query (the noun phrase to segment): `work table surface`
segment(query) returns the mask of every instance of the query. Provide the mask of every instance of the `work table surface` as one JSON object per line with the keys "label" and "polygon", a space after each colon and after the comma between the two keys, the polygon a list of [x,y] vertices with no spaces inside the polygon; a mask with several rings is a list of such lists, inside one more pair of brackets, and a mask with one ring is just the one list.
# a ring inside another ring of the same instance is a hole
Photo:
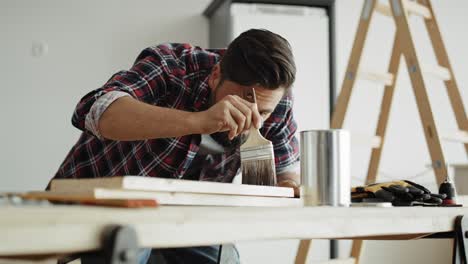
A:
{"label": "work table surface", "polygon": [[4,242],[0,244],[0,255],[68,253],[98,249],[100,245],[100,238],[103,228],[110,224],[130,225],[136,229],[140,245],[144,247],[178,247],[198,245],[208,245],[249,240],[278,239],[309,239],[350,238],[392,239],[389,235],[397,239],[406,239],[424,236],[431,233],[452,231],[455,217],[459,215],[468,215],[468,207],[436,208],[432,207],[352,208],[322,207],[288,208],[236,207],[180,206],[165,206],[149,209],[123,209],[87,206],[2,206],[0,210],[0,236]]}

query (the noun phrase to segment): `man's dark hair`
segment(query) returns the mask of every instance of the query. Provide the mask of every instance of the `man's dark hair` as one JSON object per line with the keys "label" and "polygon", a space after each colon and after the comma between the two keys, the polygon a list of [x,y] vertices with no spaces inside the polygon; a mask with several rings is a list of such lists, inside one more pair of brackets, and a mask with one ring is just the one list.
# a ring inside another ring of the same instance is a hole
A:
{"label": "man's dark hair", "polygon": [[244,32],[231,42],[221,61],[221,76],[222,80],[229,80],[239,84],[247,86],[259,84],[260,86],[271,89],[282,87],[287,89],[292,86],[295,79],[296,69],[293,56],[290,45],[287,40],[279,35],[264,29],[251,29]]}

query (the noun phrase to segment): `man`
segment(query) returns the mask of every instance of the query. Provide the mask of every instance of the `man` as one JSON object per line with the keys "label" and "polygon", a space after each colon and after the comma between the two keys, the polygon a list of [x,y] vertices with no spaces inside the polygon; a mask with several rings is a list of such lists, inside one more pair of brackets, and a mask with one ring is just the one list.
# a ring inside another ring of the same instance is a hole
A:
{"label": "man", "polygon": [[[232,42],[226,50],[208,50],[186,44],[165,44],[145,49],[139,56],[130,70],[116,73],[104,86],[85,95],[77,106],[72,119],[73,125],[84,132],[66,158],[54,178],[83,178],[122,175],[133,175],[207,181],[231,182],[240,169],[239,147],[251,126],[261,129],[261,133],[273,142],[276,168],[279,185],[297,187],[298,177],[292,170],[298,160],[298,146],[295,136],[296,126],[292,113],[292,100],[289,89],[294,82],[296,69],[289,43],[282,37],[266,30],[253,29],[243,33]],[[168,263],[216,263],[219,251],[217,246],[153,251]],[[254,87],[258,104],[252,104],[242,98],[243,90]],[[148,249],[140,257],[140,262],[146,262],[148,255]]]}

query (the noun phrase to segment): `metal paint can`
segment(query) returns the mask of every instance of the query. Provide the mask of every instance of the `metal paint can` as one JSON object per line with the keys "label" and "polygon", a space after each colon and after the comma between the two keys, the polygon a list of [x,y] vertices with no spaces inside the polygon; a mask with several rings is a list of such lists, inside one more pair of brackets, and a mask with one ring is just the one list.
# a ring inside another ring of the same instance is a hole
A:
{"label": "metal paint can", "polygon": [[349,131],[338,129],[333,129],[329,130],[316,130],[300,131],[301,185],[301,197],[304,201],[304,206],[341,206],[346,207],[350,205],[350,137]]}

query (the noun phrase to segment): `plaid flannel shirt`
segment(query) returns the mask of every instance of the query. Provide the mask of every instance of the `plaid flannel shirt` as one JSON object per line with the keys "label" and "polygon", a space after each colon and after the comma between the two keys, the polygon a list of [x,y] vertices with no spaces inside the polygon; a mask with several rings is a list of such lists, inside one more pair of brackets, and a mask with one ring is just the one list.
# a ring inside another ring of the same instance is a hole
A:
{"label": "plaid flannel shirt", "polygon": [[[114,74],[104,86],[85,95],[78,104],[72,118],[72,124],[83,132],[64,160],[54,178],[89,178],[122,175],[135,175],[155,177],[186,179],[185,174],[191,166],[199,148],[201,135],[190,135],[174,138],[166,138],[135,141],[115,141],[102,138],[97,129],[97,123],[100,115],[110,103],[122,96],[131,96],[136,99],[152,105],[194,112],[206,110],[209,106],[210,89],[207,82],[212,69],[220,60],[226,49],[203,49],[186,44],[165,44],[145,49],[137,58],[131,69]],[[280,102],[272,114],[264,123],[260,133],[273,142],[277,174],[282,172],[298,161],[298,143],[295,137],[296,125],[292,113],[292,97],[288,93]],[[213,154],[202,161],[193,162],[200,167],[198,180],[230,182],[240,169],[240,158],[238,149],[229,153]]]}

